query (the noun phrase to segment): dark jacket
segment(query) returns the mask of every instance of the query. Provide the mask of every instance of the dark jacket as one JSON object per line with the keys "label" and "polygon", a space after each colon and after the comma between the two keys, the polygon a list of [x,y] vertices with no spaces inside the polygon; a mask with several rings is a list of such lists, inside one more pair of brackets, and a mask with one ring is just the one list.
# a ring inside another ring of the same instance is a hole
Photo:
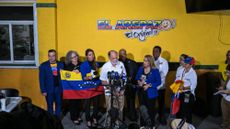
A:
{"label": "dark jacket", "polygon": [[[40,65],[39,70],[39,75],[40,89],[42,93],[54,93],[54,79],[51,68],[50,63],[51,62],[48,61],[44,62]],[[63,69],[64,66],[62,62],[58,62],[57,60],[57,68],[58,72],[59,86],[60,92],[62,92],[62,89],[60,75],[60,69]]]}
{"label": "dark jacket", "polygon": [[[124,63],[125,69],[126,69],[127,77],[127,82],[128,80],[127,84],[128,83],[136,84],[136,80],[135,79],[137,73],[138,67],[137,63],[133,60],[126,58],[126,60],[124,62],[123,61],[119,59],[121,61]],[[131,80],[129,79],[131,76]]]}

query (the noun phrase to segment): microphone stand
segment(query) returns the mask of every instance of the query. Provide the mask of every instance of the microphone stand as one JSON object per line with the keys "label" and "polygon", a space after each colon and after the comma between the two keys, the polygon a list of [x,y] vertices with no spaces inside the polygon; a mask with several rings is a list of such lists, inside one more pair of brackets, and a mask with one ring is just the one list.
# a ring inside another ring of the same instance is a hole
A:
{"label": "microphone stand", "polygon": [[[107,85],[101,85],[104,86],[109,87],[111,92],[110,94],[112,95],[110,95],[111,99],[110,104],[111,106],[109,110],[106,114],[105,120],[102,121],[106,121],[105,122],[103,127],[106,129],[115,129],[120,127],[116,127],[116,121],[120,122],[120,124],[121,122],[123,126],[124,124],[124,128],[127,128],[128,127],[126,123],[119,118],[119,109],[114,107],[113,105],[114,99],[114,94],[116,91],[116,89],[114,88],[118,87],[118,86],[114,84],[114,79],[110,79],[109,77],[109,84]],[[108,127],[107,122],[110,118],[111,119],[109,125]]]}

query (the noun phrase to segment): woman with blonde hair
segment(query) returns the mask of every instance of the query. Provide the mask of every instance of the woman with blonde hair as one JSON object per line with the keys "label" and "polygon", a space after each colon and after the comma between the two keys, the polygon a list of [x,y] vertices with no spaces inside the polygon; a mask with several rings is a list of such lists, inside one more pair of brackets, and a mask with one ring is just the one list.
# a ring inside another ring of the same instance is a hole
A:
{"label": "woman with blonde hair", "polygon": [[141,106],[145,106],[147,109],[150,116],[151,121],[150,124],[148,122],[144,121],[142,117],[141,116],[140,125],[143,126],[149,126],[154,129],[155,127],[155,107],[156,99],[158,95],[157,86],[159,86],[161,83],[161,79],[160,75],[159,70],[155,67],[153,57],[150,55],[146,55],[144,58],[143,66],[140,67],[136,76],[136,80],[138,81],[138,86],[139,92],[138,92],[140,103]]}

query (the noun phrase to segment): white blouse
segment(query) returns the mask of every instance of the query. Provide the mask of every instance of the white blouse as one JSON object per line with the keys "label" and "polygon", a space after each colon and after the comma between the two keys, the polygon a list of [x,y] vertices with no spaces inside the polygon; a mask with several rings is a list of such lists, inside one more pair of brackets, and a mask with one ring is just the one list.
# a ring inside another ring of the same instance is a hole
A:
{"label": "white blouse", "polygon": [[[177,69],[176,80],[174,81],[181,80],[184,82],[184,87],[189,87],[190,85],[190,89],[191,93],[193,93],[195,96],[195,91],[197,84],[197,75],[194,69],[192,68],[187,72],[185,72],[185,68],[181,67],[182,68]],[[183,92],[190,91],[188,90],[183,90]]]}
{"label": "white blouse", "polygon": [[[229,102],[230,102],[230,95],[228,94],[222,94],[225,100]],[[230,79],[227,83],[226,90],[230,90]]]}

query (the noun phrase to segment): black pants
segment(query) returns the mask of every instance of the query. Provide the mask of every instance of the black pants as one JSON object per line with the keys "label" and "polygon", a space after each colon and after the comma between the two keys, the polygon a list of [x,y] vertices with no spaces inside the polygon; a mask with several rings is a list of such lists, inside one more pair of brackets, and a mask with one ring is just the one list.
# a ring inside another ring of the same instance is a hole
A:
{"label": "black pants", "polygon": [[[84,106],[85,110],[84,108],[86,116],[86,120],[89,121],[93,119],[93,118],[96,119],[97,119],[98,109],[99,107],[100,95],[94,97],[92,97],[94,98],[86,99],[84,104],[85,108]],[[90,116],[90,107],[92,102],[93,106],[93,113],[91,117]]]}
{"label": "black pants", "polygon": [[135,100],[136,92],[132,85],[127,85],[126,88],[125,93],[127,105],[127,110],[129,114],[130,117],[134,119],[137,117],[136,114],[135,104]]}
{"label": "black pants", "polygon": [[[141,91],[139,93],[139,98],[141,98],[141,105],[147,106],[146,107],[148,111],[149,116],[151,120],[151,127],[155,126],[155,116],[156,112],[154,111],[156,111],[155,106],[156,102],[156,98],[151,98],[153,99],[148,98],[147,92],[145,90],[144,92],[142,88]],[[146,126],[146,121],[144,121],[144,120],[141,116],[140,118],[140,125],[142,126]]]}
{"label": "black pants", "polygon": [[[181,119],[185,118],[188,123],[192,124],[192,109],[195,99],[193,94],[189,91],[190,92],[181,93],[179,98],[181,102],[180,108],[178,113],[177,114],[177,118],[181,118]],[[185,96],[189,96],[189,99],[187,99],[187,102],[185,98],[186,98]]]}
{"label": "black pants", "polygon": [[81,103],[81,100],[75,99],[70,99],[69,102],[69,108],[71,120],[74,121],[79,119],[81,110],[81,105],[80,107]]}
{"label": "black pants", "polygon": [[165,89],[160,89],[162,90],[158,90],[158,112],[160,120],[161,118],[165,119],[165,115],[164,117],[165,113]]}

